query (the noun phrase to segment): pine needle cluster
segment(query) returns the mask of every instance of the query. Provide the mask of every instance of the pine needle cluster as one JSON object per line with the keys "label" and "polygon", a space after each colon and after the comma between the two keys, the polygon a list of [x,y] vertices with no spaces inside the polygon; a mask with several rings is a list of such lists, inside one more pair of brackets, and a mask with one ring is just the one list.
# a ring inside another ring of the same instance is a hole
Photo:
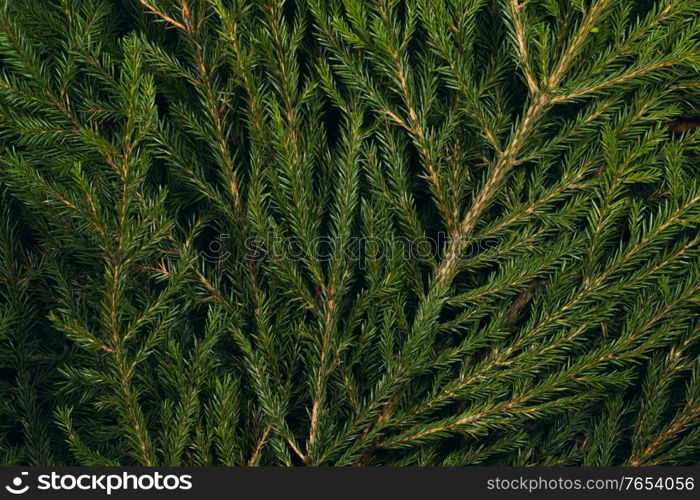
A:
{"label": "pine needle cluster", "polygon": [[700,462],[700,110],[700,2],[693,0],[2,0],[0,16],[0,463],[38,465],[674,465]]}

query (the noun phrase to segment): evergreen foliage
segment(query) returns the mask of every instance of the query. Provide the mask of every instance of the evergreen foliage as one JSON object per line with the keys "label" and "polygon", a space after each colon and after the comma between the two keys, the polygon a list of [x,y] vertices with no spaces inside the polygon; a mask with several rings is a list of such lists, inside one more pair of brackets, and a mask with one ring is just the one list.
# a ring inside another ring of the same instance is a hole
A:
{"label": "evergreen foliage", "polygon": [[3,0],[0,21],[0,463],[38,465],[674,465],[700,462],[700,181],[700,75],[700,2],[690,0]]}

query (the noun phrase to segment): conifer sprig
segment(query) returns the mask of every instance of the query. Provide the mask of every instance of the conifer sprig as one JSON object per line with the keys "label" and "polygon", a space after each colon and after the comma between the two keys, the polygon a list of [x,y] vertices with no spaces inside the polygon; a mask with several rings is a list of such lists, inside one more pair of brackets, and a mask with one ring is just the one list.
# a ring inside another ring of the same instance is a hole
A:
{"label": "conifer sprig", "polygon": [[698,463],[700,418],[698,335],[700,189],[697,164],[700,142],[697,116],[700,57],[700,7],[695,0],[626,1],[474,0],[263,0],[53,0],[38,8],[35,1],[3,2],[0,14],[0,258],[1,461],[6,464],[154,465],[677,465]]}

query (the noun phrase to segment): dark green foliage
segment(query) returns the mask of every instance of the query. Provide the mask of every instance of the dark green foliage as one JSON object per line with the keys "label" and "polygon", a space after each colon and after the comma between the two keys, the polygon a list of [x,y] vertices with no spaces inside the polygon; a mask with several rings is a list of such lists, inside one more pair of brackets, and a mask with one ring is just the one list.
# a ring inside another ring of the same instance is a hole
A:
{"label": "dark green foliage", "polygon": [[0,26],[0,464],[206,465],[615,465],[697,464],[700,460],[700,236],[700,128],[700,2],[693,0],[3,0]]}

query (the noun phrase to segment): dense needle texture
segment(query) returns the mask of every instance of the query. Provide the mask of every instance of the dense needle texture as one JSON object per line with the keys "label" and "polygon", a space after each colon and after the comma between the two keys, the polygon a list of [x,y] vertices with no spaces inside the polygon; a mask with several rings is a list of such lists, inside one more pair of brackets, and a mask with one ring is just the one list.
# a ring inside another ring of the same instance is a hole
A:
{"label": "dense needle texture", "polygon": [[672,465],[700,463],[700,2],[693,0],[0,0],[0,463],[34,465]]}

